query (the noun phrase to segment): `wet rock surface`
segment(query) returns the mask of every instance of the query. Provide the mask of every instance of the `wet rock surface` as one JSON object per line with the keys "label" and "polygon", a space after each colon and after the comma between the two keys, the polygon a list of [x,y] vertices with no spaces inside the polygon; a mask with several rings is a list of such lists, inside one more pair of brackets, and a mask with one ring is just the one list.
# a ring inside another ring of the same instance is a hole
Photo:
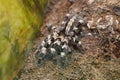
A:
{"label": "wet rock surface", "polygon": [[76,0],[53,0],[51,3],[50,7],[51,11],[47,10],[48,14],[47,12],[46,18],[43,25],[41,29],[42,36],[38,38],[35,42],[35,46],[33,48],[34,50],[30,54],[27,59],[24,67],[21,71],[20,80],[86,80],[90,79],[97,80],[119,80],[120,78],[120,64],[119,60],[120,56],[120,22],[119,9],[120,3],[116,4],[117,0],[116,1],[100,0],[80,0],[82,1]]}

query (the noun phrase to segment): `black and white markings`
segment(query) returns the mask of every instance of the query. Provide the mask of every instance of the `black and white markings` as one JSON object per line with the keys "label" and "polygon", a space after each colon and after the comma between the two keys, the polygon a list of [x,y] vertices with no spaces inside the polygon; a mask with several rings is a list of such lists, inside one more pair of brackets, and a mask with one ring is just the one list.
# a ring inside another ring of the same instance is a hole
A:
{"label": "black and white markings", "polygon": [[40,53],[37,54],[42,56],[39,58],[38,59],[38,63],[43,63],[42,59],[43,60],[50,60],[55,64],[59,64],[60,61],[61,68],[62,66],[63,68],[66,64],[68,60],[67,60],[68,58],[67,57],[71,54],[72,54],[74,50],[79,52],[83,54],[84,53],[85,53],[82,45],[80,40],[83,35],[82,27],[83,27],[85,21],[78,17],[81,17],[77,14],[73,15],[68,13],[69,14],[66,14],[61,23],[59,29],[57,26],[50,24],[48,26],[48,30],[51,34],[47,36],[47,38],[43,41],[42,42],[40,48]]}
{"label": "black and white markings", "polygon": [[70,18],[70,14],[68,12],[68,15],[67,13],[65,17],[64,17],[62,22],[61,23],[60,32],[65,33],[65,28]]}
{"label": "black and white markings", "polygon": [[52,24],[48,24],[47,27],[48,31],[51,32],[53,25]]}
{"label": "black and white markings", "polygon": [[74,22],[77,17],[77,15],[76,15],[72,17],[68,23],[65,30],[65,34],[68,35],[71,28]]}

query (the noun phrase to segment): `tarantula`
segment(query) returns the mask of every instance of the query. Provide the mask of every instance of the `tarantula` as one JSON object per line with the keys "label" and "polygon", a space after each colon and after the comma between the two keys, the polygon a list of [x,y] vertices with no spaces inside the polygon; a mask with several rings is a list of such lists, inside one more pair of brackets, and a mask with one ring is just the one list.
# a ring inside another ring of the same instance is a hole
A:
{"label": "tarantula", "polygon": [[[68,61],[68,56],[75,52],[76,50],[78,53],[85,54],[86,52],[83,46],[81,39],[87,36],[91,36],[96,37],[99,39],[97,40],[101,40],[100,43],[101,46],[105,46],[110,44],[108,43],[110,43],[108,38],[104,38],[104,35],[107,35],[109,37],[114,34],[114,30],[112,26],[113,24],[113,19],[112,15],[108,15],[104,18],[106,19],[105,23],[102,22],[102,18],[98,19],[96,22],[92,20],[93,21],[87,20],[85,13],[89,12],[87,11],[81,10],[81,11],[74,14],[73,14],[69,12],[66,14],[61,22],[60,27],[58,27],[55,25],[51,24],[47,25],[48,29],[49,33],[50,31],[50,35],[48,35],[44,41],[42,41],[40,46],[39,47],[39,51],[38,51],[36,56],[38,60],[38,64],[41,65],[45,62],[43,61],[49,60],[53,62],[53,63],[57,65],[59,62],[61,66],[61,67],[65,67]],[[97,24],[95,26],[97,27],[93,28],[94,23]]]}

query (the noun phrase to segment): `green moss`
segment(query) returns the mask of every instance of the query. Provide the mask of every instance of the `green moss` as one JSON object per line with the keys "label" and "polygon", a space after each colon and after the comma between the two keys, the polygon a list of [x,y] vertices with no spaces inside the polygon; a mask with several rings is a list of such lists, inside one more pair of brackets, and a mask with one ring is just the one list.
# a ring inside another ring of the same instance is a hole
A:
{"label": "green moss", "polygon": [[45,7],[48,1],[49,0],[0,0],[0,80],[10,80],[14,77],[21,67],[24,61],[24,59],[27,54],[30,50],[31,49],[32,41],[36,34],[38,33],[43,20],[43,15]]}

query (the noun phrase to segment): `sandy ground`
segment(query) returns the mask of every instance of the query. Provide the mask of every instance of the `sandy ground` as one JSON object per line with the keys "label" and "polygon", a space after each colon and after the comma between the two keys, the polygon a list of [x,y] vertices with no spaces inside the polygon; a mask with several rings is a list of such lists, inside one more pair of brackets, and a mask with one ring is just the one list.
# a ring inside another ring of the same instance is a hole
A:
{"label": "sandy ground", "polygon": [[[42,66],[40,67],[37,66],[37,61],[35,57],[35,55],[41,42],[49,33],[48,33],[46,25],[49,23],[51,23],[59,25],[61,21],[64,16],[68,11],[68,10],[72,10],[76,12],[81,10],[85,7],[87,8],[91,7],[91,8],[99,6],[103,7],[107,6],[110,10],[113,16],[114,14],[111,10],[114,5],[120,5],[120,3],[116,4],[118,3],[116,2],[120,0],[99,0],[95,0],[96,2],[91,5],[92,0],[88,0],[90,1],[88,4],[87,0],[79,0],[75,3],[68,2],[70,1],[68,0],[53,0],[49,5],[49,6],[46,12],[47,13],[42,27],[40,31],[42,32],[34,43],[36,45],[34,45],[32,50],[25,62],[25,64],[23,68],[18,75],[18,80],[120,80],[120,59],[115,56],[114,54],[110,54],[102,53],[100,49],[97,45],[97,41],[96,38],[92,37],[89,37],[89,36],[82,39],[84,47],[86,51],[86,54],[83,55],[79,53],[75,53],[71,55],[71,60],[70,58],[69,63],[65,69],[59,67],[61,66],[57,65],[54,65],[52,62],[48,61]],[[99,14],[95,15],[89,14],[90,17],[98,17],[106,15],[107,14],[97,15]],[[117,56],[120,56],[120,52],[118,50]],[[116,17],[117,18],[120,22],[120,17]],[[95,14],[94,12],[93,14]],[[104,2],[105,1],[107,2]],[[16,78],[17,80],[17,77]]]}

